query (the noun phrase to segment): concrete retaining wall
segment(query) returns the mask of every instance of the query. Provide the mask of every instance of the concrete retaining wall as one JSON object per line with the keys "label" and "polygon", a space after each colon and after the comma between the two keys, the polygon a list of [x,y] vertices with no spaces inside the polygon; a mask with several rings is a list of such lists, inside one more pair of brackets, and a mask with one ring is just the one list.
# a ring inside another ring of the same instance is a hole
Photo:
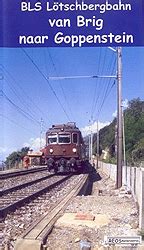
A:
{"label": "concrete retaining wall", "polygon": [[[139,219],[140,229],[144,230],[144,168],[131,167],[129,166],[127,167],[123,166],[123,168],[122,173],[123,177],[122,181],[123,185],[126,185],[128,190],[131,190],[132,193],[139,206],[139,215],[140,215]],[[116,178],[117,166],[113,164],[108,164],[103,162],[99,162],[99,168],[112,179],[116,182]]]}

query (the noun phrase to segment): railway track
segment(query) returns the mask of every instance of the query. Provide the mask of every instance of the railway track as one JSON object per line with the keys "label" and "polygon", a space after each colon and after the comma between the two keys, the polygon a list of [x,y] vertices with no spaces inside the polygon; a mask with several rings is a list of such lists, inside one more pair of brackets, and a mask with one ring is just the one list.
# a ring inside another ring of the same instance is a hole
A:
{"label": "railway track", "polygon": [[[50,224],[52,225],[62,209],[63,205],[67,203],[70,198],[70,193],[74,195],[78,194],[83,184],[87,180],[88,175],[84,175],[75,175],[64,177],[66,176],[56,176],[61,177],[61,180],[59,178],[59,185],[54,184],[52,188],[46,190],[39,195],[34,196],[35,198],[23,203],[23,204],[18,205],[9,212],[5,214],[5,218],[3,218],[1,225],[2,233],[0,241],[1,241],[1,245],[5,247],[5,245],[9,249],[16,249],[15,244],[18,237],[22,239],[27,241],[28,231],[35,230],[36,225],[40,225],[40,220],[43,226],[46,222],[46,231],[41,230],[41,237],[46,237],[48,227],[50,231]],[[25,245],[23,249],[31,249],[31,247],[27,248]],[[47,220],[51,221],[48,226]],[[39,242],[44,241],[39,239],[38,239]],[[21,249],[18,245],[17,249]],[[48,220],[48,216],[50,216]],[[65,179],[65,181],[62,180]]]}
{"label": "railway track", "polygon": [[26,175],[32,173],[44,171],[47,169],[44,165],[43,167],[38,167],[25,170],[18,170],[4,173],[0,173],[0,180],[1,180],[17,176]]}
{"label": "railway track", "polygon": [[[29,175],[28,177],[29,181],[28,180],[26,181],[22,179],[18,180],[20,179],[13,180],[14,178],[11,179],[10,186],[9,184],[7,188],[3,188],[0,192],[0,197],[3,196],[3,195],[13,191],[15,191],[22,188],[29,186],[33,184],[52,177],[55,175],[53,174],[46,173],[41,175],[43,176],[41,177],[33,176],[34,178],[31,179]],[[16,185],[13,183],[18,183],[17,182],[22,184],[18,184]],[[17,178],[16,176],[15,178]]]}
{"label": "railway track", "polygon": [[[12,188],[8,190],[5,190],[5,195],[4,193],[1,197],[1,205],[0,214],[2,218],[6,218],[5,217],[10,211],[14,211],[16,208],[21,206],[25,203],[30,201],[41,195],[42,193],[50,190],[56,186],[63,182],[71,177],[71,175],[65,177],[61,176],[57,176],[53,174],[54,175],[52,175],[42,178],[42,180],[37,180],[20,185]],[[51,181],[47,182],[48,178],[49,180],[50,178],[54,178]]]}
{"label": "railway track", "polygon": [[48,237],[48,236],[52,229],[55,223],[62,213],[67,205],[67,204],[72,198],[80,193],[83,187],[85,189],[88,184],[88,173],[87,175],[83,175],[82,177],[77,184],[68,191],[66,195],[61,198],[51,210],[50,210],[35,223],[33,223],[29,229],[25,231],[17,241],[15,246],[15,250],[21,250],[26,248],[31,249],[35,249],[42,250],[46,249],[44,246]]}

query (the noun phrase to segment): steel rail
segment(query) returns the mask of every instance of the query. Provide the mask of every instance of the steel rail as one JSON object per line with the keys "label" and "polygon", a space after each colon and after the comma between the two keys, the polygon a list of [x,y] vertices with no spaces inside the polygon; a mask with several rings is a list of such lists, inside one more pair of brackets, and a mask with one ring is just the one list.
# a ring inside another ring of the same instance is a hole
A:
{"label": "steel rail", "polygon": [[[47,212],[47,214],[41,217],[38,221],[34,223],[18,238],[16,242],[15,249],[18,250],[20,246],[21,247],[23,247],[20,249],[25,249],[27,247],[31,247],[31,245],[37,249],[43,249],[43,245],[45,244],[46,240],[54,225],[57,220],[60,217],[62,210],[63,212],[67,205],[73,197],[79,194],[80,190],[84,187],[84,190],[86,187],[84,186],[87,186],[89,181],[89,175],[87,174],[85,174],[79,183],[73,188],[68,192],[68,194],[63,197],[62,200],[60,200],[52,210]],[[87,190],[83,191],[86,192],[86,191]]]}
{"label": "steel rail", "polygon": [[0,172],[0,179],[5,179],[13,177],[15,177],[28,174],[31,173],[33,173],[41,171],[44,171],[48,168],[44,167],[37,167],[39,168],[34,168],[26,170],[18,170],[13,172],[5,173],[1,174]]}
{"label": "steel rail", "polygon": [[0,197],[3,196],[3,195],[13,191],[15,191],[19,189],[23,188],[27,186],[29,186],[35,183],[39,182],[43,180],[48,179],[56,175],[57,174],[52,174],[50,175],[49,175],[42,177],[38,179],[33,180],[28,182],[26,182],[22,184],[14,186],[10,188],[5,189],[0,191]]}
{"label": "steel rail", "polygon": [[49,191],[55,187],[55,186],[59,185],[63,182],[70,178],[71,178],[72,175],[68,175],[70,176],[67,176],[58,181],[54,182],[56,183],[51,184],[46,187],[39,190],[21,199],[7,206],[2,208],[1,210],[0,208],[0,218],[4,219],[9,212],[13,211],[18,207],[20,207],[25,203],[29,202],[30,200],[34,200],[34,199],[43,193],[47,191]]}

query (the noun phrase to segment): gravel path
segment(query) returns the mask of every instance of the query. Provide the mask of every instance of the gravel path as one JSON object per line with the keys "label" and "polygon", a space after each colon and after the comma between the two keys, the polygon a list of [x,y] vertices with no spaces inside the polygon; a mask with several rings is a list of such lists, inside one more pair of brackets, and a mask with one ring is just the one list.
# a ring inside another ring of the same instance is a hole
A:
{"label": "gravel path", "polygon": [[109,217],[109,223],[105,225],[101,226],[96,225],[92,228],[88,226],[78,225],[62,225],[56,224],[52,232],[48,238],[47,245],[49,250],[61,249],[62,250],[68,249],[75,250],[80,249],[81,241],[89,241],[93,250],[96,245],[102,244],[100,243],[104,240],[104,236],[120,236],[124,235],[130,236],[137,235],[138,231],[138,213],[136,205],[131,194],[127,194],[125,190],[122,188],[118,190],[115,189],[115,183],[105,175],[103,173],[99,173],[102,179],[96,182],[95,174],[93,174],[93,186],[92,195],[88,196],[81,196],[73,198],[72,202],[70,203],[64,213],[84,213],[96,216],[97,215],[103,215]]}

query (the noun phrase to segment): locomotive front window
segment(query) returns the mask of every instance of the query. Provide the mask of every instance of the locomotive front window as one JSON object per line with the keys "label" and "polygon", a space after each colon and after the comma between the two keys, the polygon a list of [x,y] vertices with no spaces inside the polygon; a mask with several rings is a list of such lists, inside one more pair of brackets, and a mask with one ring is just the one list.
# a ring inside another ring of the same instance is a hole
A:
{"label": "locomotive front window", "polygon": [[57,134],[53,135],[49,135],[48,138],[48,144],[56,144],[57,142]]}
{"label": "locomotive front window", "polygon": [[78,136],[75,132],[73,135],[73,143],[78,143]]}
{"label": "locomotive front window", "polygon": [[59,143],[66,144],[70,143],[70,134],[59,134]]}

